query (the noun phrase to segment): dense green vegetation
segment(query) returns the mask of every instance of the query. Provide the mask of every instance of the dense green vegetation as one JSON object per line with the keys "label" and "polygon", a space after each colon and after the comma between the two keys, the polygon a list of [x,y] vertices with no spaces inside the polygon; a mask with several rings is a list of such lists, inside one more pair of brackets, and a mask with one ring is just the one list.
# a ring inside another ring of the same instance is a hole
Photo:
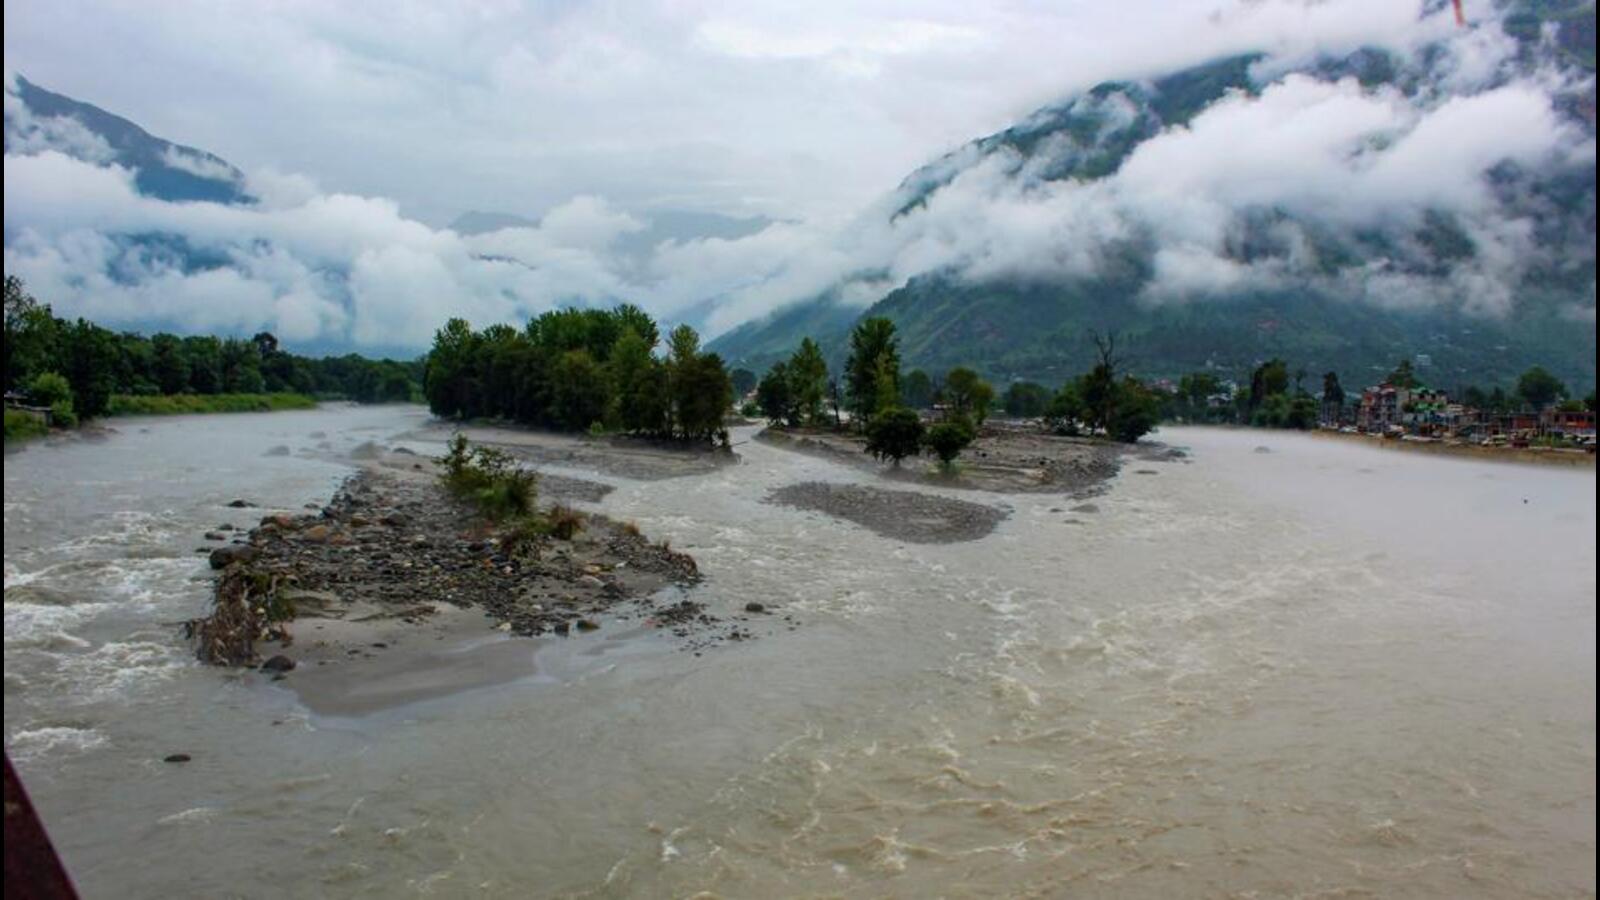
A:
{"label": "dense green vegetation", "polygon": [[8,443],[40,436],[46,434],[48,430],[41,417],[22,411],[7,408],[4,413],[4,440]]}
{"label": "dense green vegetation", "polygon": [[366,359],[357,355],[314,359],[285,352],[271,333],[262,332],[249,339],[114,332],[81,318],[71,321],[54,316],[50,306],[32,297],[18,278],[7,276],[4,283],[4,358],[6,391],[25,395],[33,405],[51,407],[56,423],[68,427],[80,419],[107,415],[270,410],[313,406],[314,398],[380,402],[410,401],[419,393],[421,363]]}
{"label": "dense green vegetation", "polygon": [[661,360],[653,352],[660,339],[658,327],[648,314],[629,303],[610,310],[568,309],[546,312],[520,329],[498,324],[476,332],[465,320],[453,319],[438,331],[425,363],[425,392],[430,408],[438,415],[456,419],[496,418],[569,431],[613,430],[692,441],[727,440],[722,422],[733,401],[733,382],[719,355],[701,351],[697,332],[683,324],[667,336],[667,355]]}
{"label": "dense green vegetation", "polygon": [[207,413],[262,412],[314,408],[316,399],[306,394],[277,392],[272,393],[199,395],[195,394],[151,395],[112,395],[107,415],[159,415]]}

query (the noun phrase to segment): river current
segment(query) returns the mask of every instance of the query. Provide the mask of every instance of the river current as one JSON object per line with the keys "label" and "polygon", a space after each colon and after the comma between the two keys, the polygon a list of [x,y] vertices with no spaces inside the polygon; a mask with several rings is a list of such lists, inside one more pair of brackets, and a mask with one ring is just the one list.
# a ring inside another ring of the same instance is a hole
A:
{"label": "river current", "polygon": [[211,574],[195,550],[219,522],[248,525],[264,511],[226,508],[238,496],[283,510],[326,501],[365,442],[437,452],[408,436],[427,420],[417,407],[336,407],[274,414],[119,420],[109,438],[30,447],[5,458],[5,742],[85,897],[829,896],[1226,897],[1592,897],[1595,893],[1595,472],[1417,456],[1298,434],[1169,428],[1155,437],[1190,450],[1187,462],[1130,463],[1086,511],[1070,497],[950,493],[1010,511],[989,537],[945,546],[902,544],[823,516],[761,502],[771,489],[806,480],[871,484],[871,474],[736,437],[742,462],[707,475],[647,482],[561,469],[618,486],[598,507],[695,556],[708,579],[695,593],[721,614],[758,600],[792,615],[800,627],[756,626],[756,639],[687,652],[668,635],[522,639],[538,674],[352,719],[311,715],[281,683],[197,665],[174,625],[207,607]]}

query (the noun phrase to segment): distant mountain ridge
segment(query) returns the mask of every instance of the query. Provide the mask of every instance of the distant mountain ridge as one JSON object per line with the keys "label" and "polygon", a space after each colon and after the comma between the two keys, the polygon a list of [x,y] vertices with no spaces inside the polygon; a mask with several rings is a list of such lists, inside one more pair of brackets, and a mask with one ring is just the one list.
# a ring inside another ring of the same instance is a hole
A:
{"label": "distant mountain ridge", "polygon": [[253,203],[256,199],[247,192],[243,173],[225,160],[208,152],[153,136],[133,122],[94,106],[39,87],[19,74],[8,84],[4,118],[4,147],[7,154],[55,150],[98,163],[119,165],[134,172],[135,184],[140,193],[170,202],[205,201],[229,204]]}
{"label": "distant mountain ridge", "polygon": [[[761,369],[790,351],[807,334],[820,339],[834,361],[842,360],[847,330],[862,316],[888,315],[899,327],[903,365],[941,371],[956,365],[974,365],[996,379],[1028,378],[1054,384],[1090,363],[1089,329],[1126,334],[1138,369],[1162,377],[1208,367],[1232,375],[1274,355],[1316,371],[1341,370],[1358,380],[1406,355],[1425,354],[1433,364],[1427,375],[1447,387],[1470,381],[1505,381],[1530,364],[1544,364],[1575,385],[1594,384],[1595,172],[1591,162],[1534,171],[1510,164],[1491,169],[1489,181],[1509,220],[1531,222],[1538,253],[1515,285],[1515,313],[1505,318],[1465,313],[1460,303],[1390,309],[1358,297],[1370,272],[1448,295],[1455,271],[1477,264],[1478,249],[1463,222],[1447,211],[1428,212],[1416,226],[1339,229],[1268,206],[1245,211],[1233,225],[1225,262],[1242,268],[1271,265],[1298,252],[1317,263],[1307,276],[1280,284],[1246,283],[1204,301],[1150,303],[1161,245],[1139,228],[1104,244],[1092,274],[986,276],[936,269],[916,276],[866,309],[841,303],[836,289],[731,330],[709,345],[734,363]],[[1441,90],[1431,57],[1413,65],[1380,49],[1369,48],[1261,76],[1261,53],[1225,58],[1143,82],[1111,81],[1042,109],[1013,127],[979,139],[911,173],[889,203],[890,222],[911,221],[979,166],[1031,185],[1097,184],[1113,177],[1142,144],[1237,96],[1254,97],[1289,73],[1327,83],[1353,77],[1365,91],[1395,91],[1406,97]],[[1519,42],[1522,66],[1557,66],[1591,76],[1554,98],[1558,115],[1592,139],[1595,134],[1593,4],[1555,1],[1521,5],[1502,20],[1506,32]],[[1293,228],[1295,246],[1285,241],[1285,227]]]}

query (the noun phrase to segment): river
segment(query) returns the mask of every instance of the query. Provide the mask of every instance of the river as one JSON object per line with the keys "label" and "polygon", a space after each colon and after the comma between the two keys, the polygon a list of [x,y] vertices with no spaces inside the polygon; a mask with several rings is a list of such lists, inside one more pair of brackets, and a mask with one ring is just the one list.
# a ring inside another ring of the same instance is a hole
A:
{"label": "river", "polygon": [[1595,895],[1595,472],[1433,458],[1284,433],[1169,428],[1157,437],[1191,450],[1188,462],[1130,463],[1088,512],[1055,495],[951,494],[1010,510],[995,532],[971,543],[911,546],[811,513],[761,503],[770,489],[805,480],[869,483],[870,474],[750,441],[738,446],[743,462],[708,475],[648,482],[563,470],[618,486],[597,506],[694,555],[707,578],[696,594],[723,614],[760,600],[796,619],[694,655],[665,635],[520,639],[538,674],[351,719],[309,714],[282,683],[197,665],[173,625],[207,607],[210,573],[195,550],[221,521],[246,526],[263,511],[226,508],[235,496],[290,510],[327,500],[362,442],[434,449],[404,437],[426,420],[412,407],[336,408],[268,414],[115,421],[116,435],[9,453],[5,467],[5,743],[85,897],[715,896],[1575,897]]}

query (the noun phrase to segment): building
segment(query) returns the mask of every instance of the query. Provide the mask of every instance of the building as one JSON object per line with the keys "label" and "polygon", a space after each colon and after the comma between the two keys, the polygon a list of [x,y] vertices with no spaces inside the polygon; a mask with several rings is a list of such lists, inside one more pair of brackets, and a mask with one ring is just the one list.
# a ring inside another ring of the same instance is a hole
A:
{"label": "building", "polygon": [[1540,428],[1543,433],[1552,436],[1573,439],[1594,438],[1596,434],[1596,426],[1595,413],[1588,410],[1562,410],[1552,407],[1545,410],[1540,416]]}

